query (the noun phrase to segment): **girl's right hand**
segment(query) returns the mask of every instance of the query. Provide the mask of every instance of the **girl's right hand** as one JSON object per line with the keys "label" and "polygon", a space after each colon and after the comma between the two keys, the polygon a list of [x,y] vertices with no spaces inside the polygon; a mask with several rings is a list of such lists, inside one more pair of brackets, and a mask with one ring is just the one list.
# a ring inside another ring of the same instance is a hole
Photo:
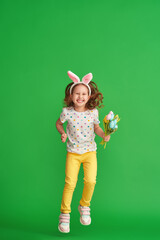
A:
{"label": "girl's right hand", "polygon": [[61,136],[62,143],[63,142],[65,142],[67,138],[67,134],[65,133],[64,132]]}

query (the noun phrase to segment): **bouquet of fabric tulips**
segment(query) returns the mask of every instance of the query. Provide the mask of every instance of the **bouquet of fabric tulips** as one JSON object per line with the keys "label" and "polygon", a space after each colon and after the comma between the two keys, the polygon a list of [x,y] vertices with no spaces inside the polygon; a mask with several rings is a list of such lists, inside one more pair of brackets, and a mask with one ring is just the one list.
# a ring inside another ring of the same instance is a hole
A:
{"label": "bouquet of fabric tulips", "polygon": [[[103,120],[103,124],[105,132],[105,136],[110,135],[116,131],[117,131],[118,127],[117,123],[121,120],[120,119],[118,115],[114,115],[114,114],[111,110],[108,115],[107,114]],[[104,145],[104,149],[105,149],[107,142],[104,141],[104,139],[99,143],[103,145]]]}

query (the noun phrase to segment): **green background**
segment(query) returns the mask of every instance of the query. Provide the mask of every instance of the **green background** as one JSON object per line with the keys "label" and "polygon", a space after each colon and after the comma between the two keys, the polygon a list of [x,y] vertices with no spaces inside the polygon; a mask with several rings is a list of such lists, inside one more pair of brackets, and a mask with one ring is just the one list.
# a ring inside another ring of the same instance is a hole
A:
{"label": "green background", "polygon": [[[1,34],[0,43],[0,78],[1,84],[0,91],[1,112],[0,123],[1,127],[0,134],[0,226],[0,240],[17,239],[91,239],[95,238],[110,239],[158,239],[160,235],[159,229],[160,217],[160,182],[159,125],[160,115],[159,111],[160,65],[160,2],[152,0],[112,1],[106,0],[72,1],[26,0],[16,1],[0,0],[0,30]],[[100,144],[101,138],[96,135],[98,164],[97,182],[91,204],[92,225],[86,227],[81,225],[79,221],[79,213],[77,209],[83,188],[83,170],[81,166],[76,188],[72,199],[71,232],[66,235],[59,233],[57,227],[65,175],[66,144],[62,143],[55,124],[62,110],[65,86],[71,82],[67,74],[68,69],[72,71],[81,78],[89,72],[93,72],[93,79],[97,84],[104,97],[104,108],[99,110],[100,125],[103,129],[102,120],[111,110],[121,118],[118,131],[113,135],[105,150]]]}

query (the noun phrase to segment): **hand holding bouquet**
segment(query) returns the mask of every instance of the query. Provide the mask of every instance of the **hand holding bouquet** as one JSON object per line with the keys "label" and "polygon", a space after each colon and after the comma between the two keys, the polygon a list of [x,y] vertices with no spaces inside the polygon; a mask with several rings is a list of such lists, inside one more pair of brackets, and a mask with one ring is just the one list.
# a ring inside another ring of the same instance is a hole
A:
{"label": "hand holding bouquet", "polygon": [[[106,136],[110,135],[116,131],[117,131],[118,127],[117,123],[121,120],[120,119],[118,115],[115,116],[113,112],[111,110],[108,115],[107,114],[103,120],[103,123],[105,135]],[[106,143],[104,140],[104,139],[99,143],[103,145],[104,145],[104,149],[105,149],[107,141]]]}

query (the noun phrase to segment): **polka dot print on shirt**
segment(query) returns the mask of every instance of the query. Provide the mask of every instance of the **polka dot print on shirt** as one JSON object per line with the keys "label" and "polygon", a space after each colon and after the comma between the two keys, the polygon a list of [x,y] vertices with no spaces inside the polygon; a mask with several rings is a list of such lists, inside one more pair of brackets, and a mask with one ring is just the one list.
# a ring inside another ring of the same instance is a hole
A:
{"label": "polka dot print on shirt", "polygon": [[67,151],[76,153],[81,154],[85,153],[86,152],[94,151],[98,148],[94,140],[95,136],[94,129],[94,124],[99,124],[100,122],[98,116],[98,109],[88,110],[84,112],[79,112],[75,111],[73,107],[67,107],[62,109],[62,113],[60,115],[60,121],[63,123],[67,121],[68,123],[66,129],[67,134],[68,138],[67,145]]}

